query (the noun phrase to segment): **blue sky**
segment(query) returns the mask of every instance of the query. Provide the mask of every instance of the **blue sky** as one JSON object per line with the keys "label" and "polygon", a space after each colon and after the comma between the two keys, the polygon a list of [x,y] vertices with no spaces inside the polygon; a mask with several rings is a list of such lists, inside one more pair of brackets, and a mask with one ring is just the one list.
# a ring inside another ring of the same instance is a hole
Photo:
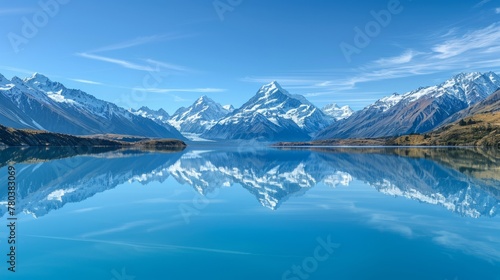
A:
{"label": "blue sky", "polygon": [[419,87],[439,83],[460,72],[479,71],[500,71],[500,0],[433,1],[427,0],[280,1],[266,0],[176,0],[83,1],[69,0],[12,1],[0,0],[0,72],[8,78],[29,76],[34,72],[39,72],[72,88],[81,89],[100,98],[127,107],[137,108],[143,105],[156,109],[161,107],[171,113],[180,106],[188,106],[203,94],[218,102],[238,107],[255,94],[262,84],[276,80],[291,93],[303,95],[320,107],[332,102],[360,109],[393,92],[403,93]]}

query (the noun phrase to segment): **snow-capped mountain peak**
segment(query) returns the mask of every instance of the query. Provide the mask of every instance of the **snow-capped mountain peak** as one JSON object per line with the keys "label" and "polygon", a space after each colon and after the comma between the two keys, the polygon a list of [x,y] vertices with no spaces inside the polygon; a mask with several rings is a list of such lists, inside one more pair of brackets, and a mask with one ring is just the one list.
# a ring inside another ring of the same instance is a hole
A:
{"label": "snow-capped mountain peak", "polygon": [[334,118],[337,120],[345,119],[349,117],[353,114],[354,111],[347,105],[340,107],[335,103],[332,103],[322,108],[322,110],[325,114]]}
{"label": "snow-capped mountain peak", "polygon": [[195,105],[200,105],[204,103],[212,101],[212,100],[205,95],[204,95],[200,97],[196,100]]}
{"label": "snow-capped mountain peak", "polygon": [[41,74],[37,73],[35,73],[30,77],[23,80],[24,83],[36,89],[40,90],[44,92],[51,92],[49,91],[55,92],[65,88],[61,83],[51,81],[49,78]]}
{"label": "snow-capped mountain peak", "polygon": [[202,109],[206,109],[204,107],[208,105],[218,105],[221,107],[223,106],[219,104],[214,101],[205,95],[204,95],[197,99],[197,100],[194,104],[194,106]]}
{"label": "snow-capped mountain peak", "polygon": [[499,76],[495,73],[493,72],[489,72],[485,74],[494,84],[499,84],[500,82],[500,76]]}
{"label": "snow-capped mountain peak", "polygon": [[129,110],[132,114],[140,116],[146,118],[148,118],[162,125],[168,123],[170,116],[165,110],[161,108],[158,110],[153,110],[146,106],[143,106],[136,110],[132,109]]}
{"label": "snow-capped mountain peak", "polygon": [[275,81],[261,87],[256,94],[238,109],[231,113],[221,120],[203,136],[210,139],[245,139],[278,140],[284,139],[305,140],[310,139],[311,135],[334,122],[333,118],[327,116],[320,110],[308,101],[303,96],[290,94]]}
{"label": "snow-capped mountain peak", "polygon": [[0,73],[0,89],[6,90],[11,89],[14,85],[14,84],[2,75]]}
{"label": "snow-capped mountain peak", "polygon": [[192,134],[198,135],[205,132],[217,123],[222,118],[231,112],[218,103],[206,96],[200,96],[192,105],[187,108],[183,107],[179,108],[170,118],[168,122],[179,130],[187,135]]}
{"label": "snow-capped mountain peak", "polygon": [[478,72],[461,73],[437,85],[419,88],[402,95],[395,94],[380,99],[373,104],[360,111],[356,112],[352,117],[331,126],[318,134],[318,139],[337,138],[350,138],[383,137],[414,133],[425,133],[445,124],[450,116],[485,99],[500,87],[500,79],[496,74],[491,72],[483,74]]}
{"label": "snow-capped mountain peak", "polygon": [[401,95],[397,93],[393,93],[392,95],[384,97],[378,100],[373,104],[367,107],[368,108],[374,108],[382,110],[384,112],[391,108],[393,106],[400,102],[404,97]]}
{"label": "snow-capped mountain peak", "polygon": [[402,95],[395,93],[391,95],[380,99],[369,107],[382,109],[383,113],[401,101],[410,102],[414,102],[422,98],[435,98],[445,95],[449,95],[454,97],[465,103],[469,106],[474,104],[482,100],[497,89],[500,85],[500,77],[493,72],[489,72],[484,74],[480,72],[473,72],[469,73],[460,73],[452,77],[439,85],[423,87],[417,89],[406,93]]}
{"label": "snow-capped mountain peak", "polygon": [[236,109],[230,104],[228,104],[226,105],[221,106],[226,110],[231,113],[232,112]]}
{"label": "snow-capped mountain peak", "polygon": [[257,95],[262,95],[268,97],[274,94],[275,93],[280,92],[284,94],[289,96],[289,93],[281,87],[281,85],[276,81],[274,81],[268,84],[264,85],[263,85],[257,93]]}
{"label": "snow-capped mountain peak", "polygon": [[22,80],[15,77],[8,83],[9,87],[0,85],[0,97],[2,101],[0,105],[0,122],[15,128],[23,128],[42,129],[54,132],[81,135],[104,133],[135,135],[151,137],[164,137],[184,139],[181,134],[169,125],[159,125],[149,119],[134,115],[128,111],[110,102],[98,99],[91,95],[80,90],[67,88],[59,82],[51,81],[47,76],[37,73]]}

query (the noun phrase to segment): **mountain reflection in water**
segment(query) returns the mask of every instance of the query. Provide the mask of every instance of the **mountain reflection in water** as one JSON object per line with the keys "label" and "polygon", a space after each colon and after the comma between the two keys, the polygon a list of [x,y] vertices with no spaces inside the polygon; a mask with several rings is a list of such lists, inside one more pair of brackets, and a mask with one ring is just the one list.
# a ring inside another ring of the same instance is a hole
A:
{"label": "mountain reflection in water", "polygon": [[[496,150],[445,148],[320,148],[305,150],[296,149],[286,150],[270,149],[248,150],[188,150],[167,153],[163,152],[132,150],[108,150],[104,149],[80,151],[68,149],[44,148],[16,149],[0,150],[3,170],[7,162],[15,162],[18,166],[18,208],[37,217],[42,216],[69,203],[76,203],[124,183],[137,181],[145,185],[152,182],[164,182],[170,175],[181,184],[190,185],[200,194],[205,195],[215,192],[218,188],[242,186],[257,199],[262,206],[276,210],[292,196],[300,196],[316,185],[321,183],[335,188],[340,185],[348,186],[353,179],[362,181],[387,195],[404,197],[426,203],[440,205],[453,212],[470,217],[495,216],[499,205],[500,191],[500,153]],[[0,192],[0,201],[7,202],[7,192],[4,188]],[[7,180],[7,172],[1,172],[0,183],[5,186]],[[4,216],[7,208],[2,208],[0,215]]]}

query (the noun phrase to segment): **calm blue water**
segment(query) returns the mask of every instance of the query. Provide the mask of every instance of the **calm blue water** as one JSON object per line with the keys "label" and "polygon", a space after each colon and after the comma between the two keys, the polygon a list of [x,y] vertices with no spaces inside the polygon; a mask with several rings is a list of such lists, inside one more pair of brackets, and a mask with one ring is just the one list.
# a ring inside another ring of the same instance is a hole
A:
{"label": "calm blue water", "polygon": [[129,151],[106,152],[68,157],[71,153],[59,153],[52,150],[0,150],[0,201],[7,202],[7,161],[13,160],[17,171],[16,273],[8,271],[7,216],[5,204],[0,210],[0,279],[104,279],[108,280],[191,279],[439,279],[500,279],[500,220],[497,214],[500,196],[500,159],[498,151],[483,151],[448,149],[375,149],[287,150],[203,149],[190,148],[182,152],[172,153]]}

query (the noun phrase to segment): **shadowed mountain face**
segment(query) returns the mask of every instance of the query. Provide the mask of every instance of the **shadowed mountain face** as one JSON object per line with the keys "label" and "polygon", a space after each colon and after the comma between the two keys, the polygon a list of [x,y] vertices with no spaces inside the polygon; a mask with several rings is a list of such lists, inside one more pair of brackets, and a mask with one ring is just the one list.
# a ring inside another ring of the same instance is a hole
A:
{"label": "shadowed mountain face", "polygon": [[[30,155],[24,156],[22,150],[10,150],[12,158],[23,159],[27,162],[16,164],[18,171],[18,207],[26,212],[40,217],[71,202],[76,203],[127,182],[139,182],[146,185],[152,182],[163,182],[171,176],[180,184],[192,186],[200,195],[208,195],[220,188],[231,187],[243,187],[265,207],[276,210],[291,197],[304,194],[319,183],[334,187],[341,185],[348,186],[355,179],[362,181],[385,194],[442,206],[451,211],[468,217],[495,216],[500,200],[500,152],[496,150],[448,149],[338,149],[306,150],[275,150],[267,149],[252,151],[198,151],[194,150],[182,153],[150,153],[138,151],[118,151],[45,161],[35,160],[44,152],[34,153],[32,149],[25,151]],[[0,171],[0,183],[5,185],[7,178],[4,166]],[[0,190],[0,201],[6,201],[6,190]],[[2,157],[6,163],[9,151],[3,150]],[[5,214],[4,208],[1,215]]]}
{"label": "shadowed mountain face", "polygon": [[489,96],[484,100],[455,114],[448,119],[446,123],[451,123],[463,118],[470,117],[474,117],[475,115],[482,114],[494,113],[500,111],[500,90],[498,90]]}

